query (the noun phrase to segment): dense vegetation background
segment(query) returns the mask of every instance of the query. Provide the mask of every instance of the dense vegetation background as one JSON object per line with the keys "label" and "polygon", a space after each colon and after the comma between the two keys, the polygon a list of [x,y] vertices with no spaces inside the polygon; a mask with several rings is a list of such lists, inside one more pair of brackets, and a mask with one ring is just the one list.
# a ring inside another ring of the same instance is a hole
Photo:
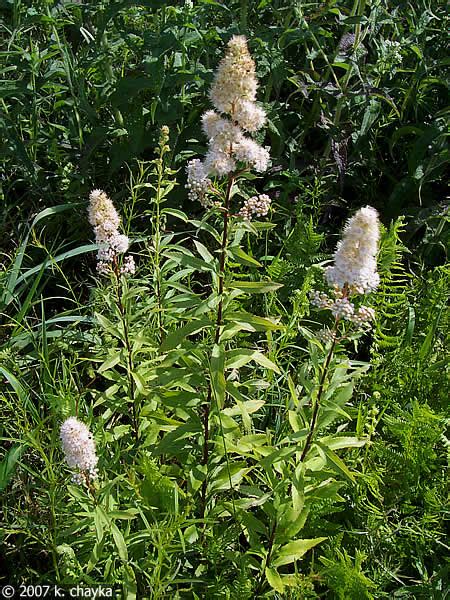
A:
{"label": "dense vegetation background", "polygon": [[[328,539],[299,563],[296,582],[283,593],[267,587],[257,592],[295,598],[443,598],[448,585],[445,538],[448,369],[445,343],[448,289],[448,208],[444,199],[445,169],[448,164],[448,85],[445,77],[448,20],[444,2],[367,0],[313,2],[265,0],[170,2],[67,2],[2,0],[1,125],[2,150],[0,312],[1,438],[0,489],[3,514],[0,526],[0,576],[6,581],[119,582],[130,597],[254,598],[253,564],[237,561],[236,544],[246,545],[235,526],[198,538],[193,510],[182,497],[168,509],[167,501],[175,492],[171,481],[180,477],[162,451],[131,469],[127,431],[107,420],[115,407],[107,384],[97,374],[110,340],[94,317],[94,311],[115,320],[108,286],[96,283],[91,229],[87,221],[87,199],[91,188],[105,188],[120,212],[137,258],[141,296],[132,300],[146,311],[145,296],[151,294],[154,178],[160,127],[170,127],[170,151],[166,154],[167,220],[164,227],[179,239],[196,228],[175,217],[181,209],[193,220],[202,218],[202,206],[188,202],[185,186],[185,161],[205,153],[206,141],[199,125],[201,114],[210,107],[207,92],[225,44],[234,33],[247,35],[260,82],[259,98],[270,117],[260,142],[271,146],[272,167],[252,185],[272,197],[271,231],[260,231],[246,250],[262,262],[262,275],[284,285],[263,299],[243,301],[243,309],[281,316],[289,327],[269,340],[270,358],[277,358],[284,373],[300,371],[305,359],[303,335],[297,325],[319,318],[309,312],[307,294],[319,279],[317,265],[330,256],[345,218],[367,203],[378,210],[385,229],[380,254],[382,284],[376,298],[377,320],[374,330],[349,348],[352,359],[373,365],[359,384],[350,410],[357,432],[367,434],[372,443],[346,453],[347,464],[360,474],[345,486],[338,500],[315,500],[304,537]],[[93,545],[110,521],[90,523],[87,499],[72,486],[69,495],[58,437],[59,423],[80,402],[100,445],[109,443],[110,469],[127,483],[113,483],[109,508],[120,526],[107,541]],[[278,406],[289,393],[287,380],[280,377],[267,394],[268,410],[261,416],[258,428],[282,428]],[[133,499],[141,479],[143,504],[160,507],[158,516],[141,515],[147,527],[132,529],[137,514]],[[136,548],[146,543],[145,561]]]}

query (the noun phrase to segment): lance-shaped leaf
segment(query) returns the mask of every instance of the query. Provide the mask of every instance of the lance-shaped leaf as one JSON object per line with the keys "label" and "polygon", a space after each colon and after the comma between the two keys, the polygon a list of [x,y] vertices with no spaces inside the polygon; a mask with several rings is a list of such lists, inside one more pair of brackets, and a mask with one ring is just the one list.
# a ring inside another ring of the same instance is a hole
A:
{"label": "lance-shaped leaf", "polygon": [[229,287],[232,289],[237,290],[243,293],[264,293],[273,292],[282,287],[284,285],[275,282],[269,281],[259,281],[257,282],[247,281],[232,282]]}
{"label": "lance-shaped leaf", "polygon": [[226,386],[224,371],[225,369],[225,354],[223,346],[217,344],[213,346],[210,365],[211,383],[213,394],[220,411],[223,407],[225,402]]}
{"label": "lance-shaped leaf", "polygon": [[198,332],[212,324],[209,319],[204,318],[192,321],[177,329],[166,337],[161,346],[160,350],[163,352],[167,352],[167,351],[177,347],[187,336]]}
{"label": "lance-shaped leaf", "polygon": [[229,255],[240,264],[257,267],[263,266],[255,259],[249,255],[238,246],[234,246],[229,248]]}
{"label": "lance-shaped leaf", "polygon": [[266,578],[271,587],[276,591],[281,594],[284,592],[284,585],[280,576],[278,572],[274,568],[270,567],[266,567],[265,572]]}
{"label": "lance-shaped leaf", "polygon": [[355,480],[354,476],[342,460],[328,447],[317,441],[315,444],[319,451],[325,455],[327,460],[327,464],[336,472],[346,477],[349,481],[354,482]]}
{"label": "lance-shaped leaf", "polygon": [[19,444],[16,444],[10,448],[6,455],[0,463],[0,491],[4,490],[9,482],[12,476],[17,463],[20,459],[25,447]]}
{"label": "lance-shaped leaf", "polygon": [[226,366],[227,369],[239,368],[253,361],[260,365],[277,373],[281,372],[275,363],[274,363],[259,351],[250,349],[236,349],[228,352]]}
{"label": "lance-shaped leaf", "polygon": [[243,462],[234,462],[228,463],[227,463],[219,467],[215,473],[212,473],[208,489],[210,491],[227,490],[235,487],[239,485],[243,478],[251,469],[251,467],[247,467],[247,463]]}
{"label": "lance-shaped leaf", "polygon": [[306,552],[328,538],[324,537],[319,537],[319,538],[295,540],[286,544],[277,550],[272,564],[273,566],[277,567],[290,564],[302,558]]}

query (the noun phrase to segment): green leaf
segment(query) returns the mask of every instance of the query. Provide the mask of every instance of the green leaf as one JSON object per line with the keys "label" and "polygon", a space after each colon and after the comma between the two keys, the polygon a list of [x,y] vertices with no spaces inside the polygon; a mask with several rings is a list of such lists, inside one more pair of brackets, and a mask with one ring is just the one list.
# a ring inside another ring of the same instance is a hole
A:
{"label": "green leaf", "polygon": [[265,575],[268,582],[271,587],[280,594],[284,593],[284,585],[280,576],[278,572],[274,568],[270,567],[265,567]]}
{"label": "green leaf", "polygon": [[102,373],[103,372],[111,369],[120,362],[121,358],[121,353],[118,351],[112,354],[108,359],[104,361],[100,367],[98,369],[98,373]]}
{"label": "green leaf", "polygon": [[148,394],[148,390],[146,386],[145,378],[140,373],[136,371],[132,371],[131,375],[136,385],[136,388],[139,393],[144,396]]}
{"label": "green leaf", "polygon": [[212,323],[209,319],[201,319],[192,321],[177,329],[166,337],[162,344],[160,348],[161,352],[166,352],[177,347],[187,336],[197,333],[203,329],[212,325]]}
{"label": "green leaf", "polygon": [[245,462],[235,462],[233,463],[228,463],[219,467],[216,472],[211,473],[210,482],[208,488],[210,492],[213,491],[226,490],[231,489],[239,485],[243,478],[251,469]]}
{"label": "green leaf", "polygon": [[303,557],[306,552],[328,538],[324,537],[320,537],[318,538],[297,540],[290,542],[279,548],[275,555],[275,560],[273,560],[273,565],[277,567],[290,564]]}
{"label": "green leaf", "polygon": [[122,334],[116,326],[108,319],[103,315],[99,313],[95,313],[95,317],[97,321],[104,330],[109,333],[113,336],[121,340],[122,340]]}
{"label": "green leaf", "polygon": [[167,454],[176,455],[183,453],[185,444],[184,441],[186,438],[193,437],[198,438],[199,434],[202,433],[202,427],[199,419],[192,418],[191,420],[166,434],[158,445],[154,450],[155,455]]}
{"label": "green leaf", "polygon": [[354,482],[355,480],[354,476],[342,460],[329,448],[318,441],[314,443],[318,448],[322,450],[326,456],[328,464],[338,473],[345,476],[349,481]]}
{"label": "green leaf", "polygon": [[431,349],[433,340],[438,326],[440,321],[442,312],[442,308],[437,312],[436,316],[428,328],[428,331],[425,339],[420,348],[419,353],[419,359],[424,360],[429,353]]}
{"label": "green leaf", "polygon": [[238,263],[246,265],[251,266],[261,267],[262,265],[255,259],[242,250],[239,246],[234,246],[229,248],[229,255],[237,261]]}
{"label": "green leaf", "polygon": [[123,576],[124,596],[124,600],[136,600],[137,596],[137,588],[136,577],[134,572],[131,566],[128,564],[123,566]]}
{"label": "green leaf", "polygon": [[198,252],[202,258],[207,264],[211,264],[212,265],[217,262],[206,247],[200,242],[194,239],[194,243]]}
{"label": "green leaf", "polygon": [[194,220],[190,220],[189,223],[190,223],[199,230],[203,230],[207,232],[214,237],[215,240],[220,244],[221,244],[221,236],[217,230],[208,223],[204,221]]}
{"label": "green leaf", "polygon": [[169,208],[166,208],[162,209],[161,214],[167,214],[175,217],[178,218],[184,222],[188,222],[188,218],[186,214],[182,211],[177,209]]}
{"label": "green leaf", "polygon": [[191,491],[195,492],[200,488],[203,482],[207,477],[207,465],[196,464],[189,472],[188,477],[188,483],[189,481]]}
{"label": "green leaf", "polygon": [[244,293],[264,293],[273,292],[284,286],[281,284],[270,281],[249,282],[241,281],[232,283],[229,287],[232,289],[238,290]]}
{"label": "green leaf", "polygon": [[229,369],[239,368],[247,364],[252,361],[256,362],[258,364],[279,374],[280,371],[277,365],[260,352],[256,350],[242,348],[234,350],[228,351],[227,354],[226,368]]}
{"label": "green leaf", "polygon": [[22,405],[27,407],[27,409],[34,418],[36,422],[40,422],[40,416],[35,404],[27,393],[22,385],[16,377],[9,371],[5,367],[0,366],[0,372],[7,380],[19,398]]}
{"label": "green leaf", "polygon": [[212,351],[210,371],[211,377],[211,383],[213,394],[220,411],[223,407],[225,402],[226,392],[226,385],[224,373],[225,365],[225,354],[223,346],[215,344]]}
{"label": "green leaf", "polygon": [[83,254],[91,252],[98,249],[98,246],[95,244],[88,244],[62,253],[54,257],[49,257],[42,263],[28,270],[17,279],[16,285],[27,279],[31,276],[40,271],[43,264],[45,269],[65,260],[65,259],[74,257]]}
{"label": "green leaf", "polygon": [[367,17],[363,15],[355,15],[357,16],[353,16],[347,17],[342,19],[342,21],[346,26],[351,25],[365,23],[368,21]]}
{"label": "green leaf", "polygon": [[355,448],[364,446],[367,442],[367,439],[362,439],[354,437],[345,436],[341,437],[336,436],[336,437],[331,436],[329,437],[325,437],[320,439],[320,443],[327,447],[331,450],[335,450],[345,448]]}
{"label": "green leaf", "polygon": [[236,324],[237,325],[242,325],[242,328],[249,331],[270,331],[283,329],[283,325],[280,324],[279,319],[273,318],[267,318],[254,315],[250,313],[242,312],[237,312],[235,313],[229,313],[225,315],[225,320]]}
{"label": "green leaf", "polygon": [[299,532],[304,526],[310,510],[308,507],[299,507],[289,506],[281,516],[279,521],[278,536],[279,540],[282,533],[283,540],[289,540],[299,533]]}
{"label": "green leaf", "polygon": [[104,533],[104,526],[109,529],[109,521],[106,516],[101,506],[96,506],[94,512],[94,526],[95,526],[97,542],[100,544],[102,542]]}
{"label": "green leaf", "polygon": [[73,209],[82,203],[67,203],[65,204],[58,205],[51,207],[47,208],[41,211],[35,216],[31,225],[31,228],[34,228],[36,224],[46,217],[63,212],[70,209],[74,210]]}
{"label": "green leaf", "polygon": [[118,553],[120,559],[124,562],[128,562],[128,556],[126,544],[123,535],[115,524],[116,523],[111,523],[111,531]]}
{"label": "green leaf", "polygon": [[192,270],[203,271],[207,271],[211,272],[216,273],[217,269],[217,262],[207,262],[196,257],[185,254],[173,254],[168,252],[163,255],[174,260],[178,264],[182,266],[188,267]]}
{"label": "green leaf", "polygon": [[21,456],[25,448],[22,444],[16,444],[10,448],[3,459],[0,463],[0,491],[4,490],[8,484],[13,474],[15,467]]}

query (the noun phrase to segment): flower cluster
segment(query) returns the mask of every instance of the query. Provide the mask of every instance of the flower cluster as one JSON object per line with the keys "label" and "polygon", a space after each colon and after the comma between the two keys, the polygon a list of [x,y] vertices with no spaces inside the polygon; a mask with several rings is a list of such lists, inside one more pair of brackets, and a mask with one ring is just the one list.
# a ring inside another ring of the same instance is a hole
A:
{"label": "flower cluster", "polygon": [[377,70],[381,73],[395,72],[397,66],[401,64],[403,60],[400,43],[396,41],[384,40],[378,49],[379,55],[377,63]]}
{"label": "flower cluster", "polygon": [[371,207],[367,206],[359,210],[347,223],[344,229],[342,240],[338,242],[337,248],[334,256],[334,264],[325,270],[325,279],[332,289],[334,298],[329,297],[326,293],[315,290],[310,294],[311,303],[319,308],[330,310],[336,320],[344,319],[353,322],[359,327],[367,325],[374,320],[375,314],[373,309],[362,305],[357,310],[349,298],[355,294],[365,295],[375,290],[379,284],[376,258],[379,240],[379,224],[377,212]]}
{"label": "flower cluster", "polygon": [[318,331],[316,335],[319,340],[320,341],[325,344],[332,342],[337,339],[336,338],[336,332],[327,327],[325,327]]}
{"label": "flower cluster", "polygon": [[376,254],[378,249],[379,235],[378,213],[371,207],[367,206],[359,210],[347,223],[344,229],[342,240],[338,243],[334,258],[334,264],[326,269],[325,277],[329,285],[342,290],[345,285],[350,293],[366,294],[376,289],[379,283],[379,276],[377,272]]}
{"label": "flower cluster", "polygon": [[[99,246],[97,257],[97,269],[99,273],[104,274],[109,272],[114,261],[119,254],[123,254],[128,250],[129,240],[127,236],[119,233],[120,218],[112,202],[105,192],[101,190],[95,189],[90,193],[88,214],[90,223],[94,229],[96,242]],[[124,274],[133,274],[135,270],[134,260],[132,256],[127,256],[121,271]]]}
{"label": "flower cluster", "polygon": [[80,484],[88,477],[95,480],[98,476],[97,467],[98,458],[96,454],[95,443],[91,434],[87,426],[75,417],[69,417],[62,425],[60,431],[60,436],[66,461],[69,467],[77,470],[72,477],[73,481]]}
{"label": "flower cluster", "polygon": [[211,184],[211,180],[207,176],[203,163],[198,159],[192,159],[187,166],[187,182],[188,196],[191,201],[198,200],[205,208],[209,203],[206,196],[208,189]]}
{"label": "flower cluster", "polygon": [[270,197],[266,194],[262,194],[257,196],[253,196],[249,199],[245,200],[238,214],[241,217],[247,220],[251,220],[253,214],[259,217],[266,216],[269,211],[271,203]]}
{"label": "flower cluster", "polygon": [[316,307],[320,309],[330,309],[334,303],[331,299],[327,294],[323,292],[319,292],[318,290],[312,290],[309,295],[311,304]]}
{"label": "flower cluster", "polygon": [[210,98],[215,110],[209,110],[202,116],[202,128],[209,141],[207,154],[203,163],[196,159],[190,162],[187,167],[187,175],[190,200],[197,199],[205,206],[205,194],[210,184],[209,176],[222,177],[235,171],[241,162],[247,168],[252,168],[259,172],[263,172],[267,169],[270,157],[268,151],[244,133],[254,133],[264,126],[266,119],[265,111],[255,103],[258,84],[255,73],[255,64],[248,51],[246,38],[242,36],[233,36],[229,42],[225,55],[218,67],[210,93]]}

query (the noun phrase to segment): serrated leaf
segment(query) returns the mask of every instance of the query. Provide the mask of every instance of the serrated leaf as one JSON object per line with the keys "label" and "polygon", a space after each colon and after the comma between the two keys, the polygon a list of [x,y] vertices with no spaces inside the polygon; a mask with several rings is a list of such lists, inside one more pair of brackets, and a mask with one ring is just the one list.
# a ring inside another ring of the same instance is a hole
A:
{"label": "serrated leaf", "polygon": [[280,576],[278,572],[274,568],[270,567],[266,567],[265,571],[265,575],[268,582],[271,587],[276,591],[281,594],[284,592],[284,585]]}
{"label": "serrated leaf", "polygon": [[280,548],[276,553],[272,564],[277,567],[290,564],[302,558],[306,552],[328,538],[324,537],[318,537],[320,538],[306,539],[302,539],[289,542]]}

